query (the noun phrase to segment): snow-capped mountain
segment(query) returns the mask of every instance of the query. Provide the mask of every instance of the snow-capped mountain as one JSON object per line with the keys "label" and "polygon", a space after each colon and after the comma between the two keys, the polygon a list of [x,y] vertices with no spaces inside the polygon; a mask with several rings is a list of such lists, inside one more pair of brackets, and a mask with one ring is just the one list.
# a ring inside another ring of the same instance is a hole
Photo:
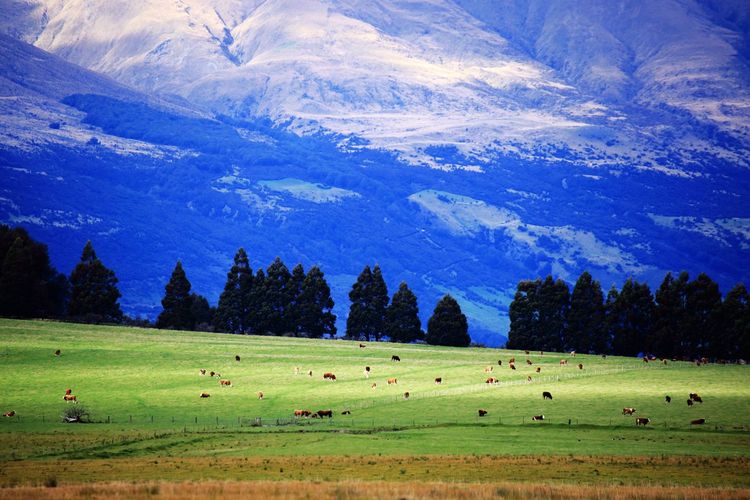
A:
{"label": "snow-capped mountain", "polygon": [[236,248],[245,246],[254,268],[267,266],[278,254],[288,264],[320,265],[331,283],[340,321],[346,317],[349,288],[364,265],[379,262],[392,292],[403,279],[417,292],[424,320],[442,294],[451,292],[468,315],[473,339],[497,345],[508,326],[507,309],[518,281],[550,273],[570,281],[587,269],[608,288],[632,277],[656,286],[667,270],[709,273],[726,290],[738,281],[750,282],[750,168],[750,15],[742,0],[611,0],[510,0],[499,4],[488,0],[308,0],[250,1],[228,0],[7,0],[0,3],[0,53],[0,223],[22,224],[49,246],[57,267],[68,273],[87,239],[92,239],[99,256],[118,273],[127,313],[154,315],[174,261],[180,258],[196,290],[216,302]]}

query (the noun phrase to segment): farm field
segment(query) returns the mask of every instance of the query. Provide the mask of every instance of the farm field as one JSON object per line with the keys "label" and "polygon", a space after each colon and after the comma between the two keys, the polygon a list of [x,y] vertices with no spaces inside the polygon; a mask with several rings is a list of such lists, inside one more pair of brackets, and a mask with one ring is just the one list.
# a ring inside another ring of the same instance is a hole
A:
{"label": "farm field", "polygon": [[[211,334],[31,321],[0,320],[0,411],[16,411],[13,417],[0,419],[0,498],[76,490],[80,484],[97,483],[104,490],[137,482],[176,497],[174,482],[199,481],[207,488],[246,488],[267,484],[271,496],[289,496],[281,485],[297,481],[317,481],[323,498],[340,496],[342,487],[353,496],[377,496],[393,487],[446,493],[454,482],[472,483],[477,497],[551,495],[532,488],[556,488],[554,495],[581,496],[571,485],[586,485],[589,496],[614,494],[620,486],[659,485],[666,497],[676,492],[668,488],[687,488],[685,495],[717,495],[750,496],[750,373],[746,366],[669,362],[665,364],[629,358],[512,351],[477,348],[466,349],[367,342],[363,349],[358,342]],[[69,406],[61,398],[68,387],[90,412],[92,424],[64,424],[59,416]],[[332,419],[294,419],[295,409],[332,410]],[[199,369],[218,372],[233,385],[221,388],[217,378],[199,374]],[[688,407],[685,400],[695,391],[705,402]],[[649,417],[649,425],[636,427],[635,417]],[[623,416],[623,407],[636,407],[635,416]],[[336,374],[336,381],[323,380],[325,371]],[[705,425],[690,425],[690,421],[705,418]],[[553,400],[542,399],[542,391],[550,391]],[[496,377],[500,383],[485,384],[487,377]],[[544,414],[544,421],[531,421],[531,416]],[[366,492],[377,483],[381,493]],[[516,371],[507,365],[514,356]]]}

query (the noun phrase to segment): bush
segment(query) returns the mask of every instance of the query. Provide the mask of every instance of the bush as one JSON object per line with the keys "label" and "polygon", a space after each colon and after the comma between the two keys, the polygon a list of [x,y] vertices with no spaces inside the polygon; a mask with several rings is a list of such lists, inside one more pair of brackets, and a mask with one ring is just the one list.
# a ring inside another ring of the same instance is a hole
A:
{"label": "bush", "polygon": [[67,423],[81,423],[88,422],[90,417],[89,411],[84,405],[79,403],[67,406],[63,411],[61,415],[62,422]]}
{"label": "bush", "polygon": [[53,488],[57,487],[58,483],[56,476],[50,476],[46,478],[44,482],[44,486],[48,488]]}

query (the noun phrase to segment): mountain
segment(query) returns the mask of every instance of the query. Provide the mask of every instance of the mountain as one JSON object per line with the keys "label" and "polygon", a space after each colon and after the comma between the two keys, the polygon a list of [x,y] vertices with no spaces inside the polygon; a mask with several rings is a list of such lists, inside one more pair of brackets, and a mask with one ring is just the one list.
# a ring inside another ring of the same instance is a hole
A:
{"label": "mountain", "polygon": [[586,268],[608,288],[631,276],[656,286],[667,270],[707,271],[726,290],[738,280],[749,281],[745,264],[750,254],[749,172],[750,126],[748,15],[741,1],[513,0],[502,4],[483,0],[378,1],[312,0],[266,2],[220,0],[82,1],[8,1],[0,6],[0,107],[0,221],[23,225],[50,246],[58,267],[69,272],[86,240],[92,239],[99,255],[120,276],[126,312],[154,315],[174,261],[181,258],[195,289],[215,303],[236,248],[246,246],[254,268],[267,266],[277,254],[287,263],[320,264],[332,285],[339,320],[346,316],[349,288],[364,264],[380,263],[392,293],[403,279],[417,292],[424,321],[442,294],[453,293],[467,313],[474,340],[497,345],[508,328],[507,310],[518,280],[551,273],[572,282]]}

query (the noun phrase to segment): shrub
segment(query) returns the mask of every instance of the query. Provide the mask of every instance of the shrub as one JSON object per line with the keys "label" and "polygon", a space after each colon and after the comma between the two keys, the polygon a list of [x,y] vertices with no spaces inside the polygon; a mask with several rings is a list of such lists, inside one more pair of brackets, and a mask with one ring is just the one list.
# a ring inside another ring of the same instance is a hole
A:
{"label": "shrub", "polygon": [[90,417],[89,409],[82,404],[75,404],[66,406],[61,415],[62,422],[67,423],[81,423],[88,422]]}

